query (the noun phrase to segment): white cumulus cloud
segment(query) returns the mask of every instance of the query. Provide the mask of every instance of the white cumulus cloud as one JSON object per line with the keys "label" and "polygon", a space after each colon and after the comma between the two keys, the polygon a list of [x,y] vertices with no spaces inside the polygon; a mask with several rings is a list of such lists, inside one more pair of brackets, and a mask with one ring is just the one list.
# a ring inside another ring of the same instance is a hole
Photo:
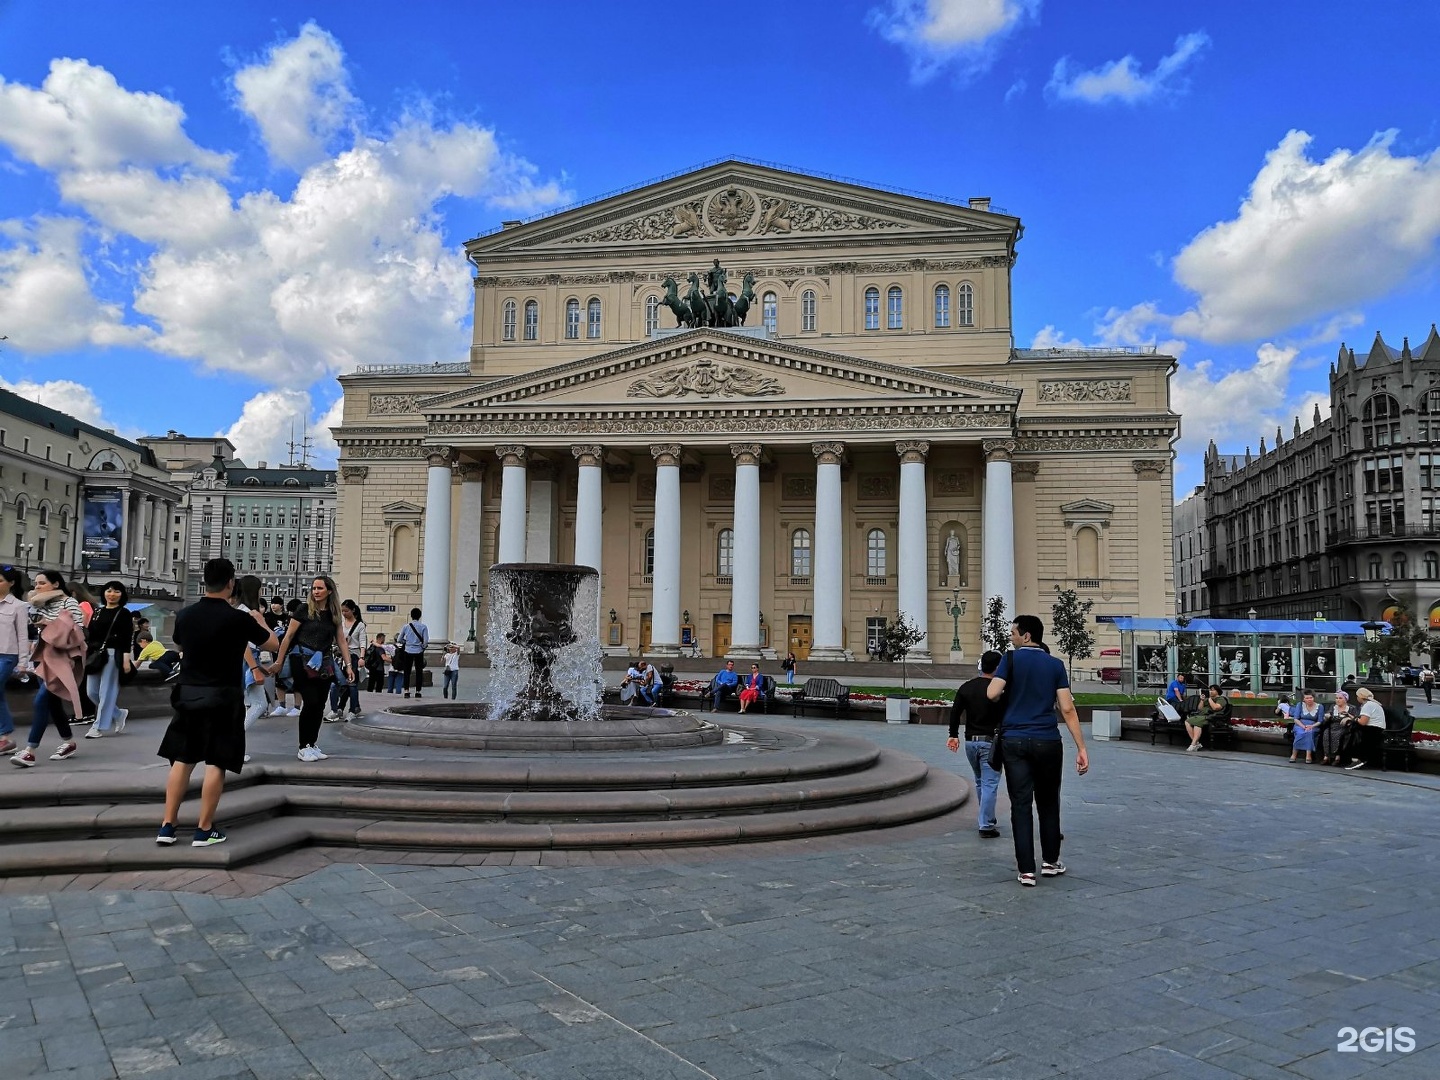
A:
{"label": "white cumulus cloud", "polygon": [[67,414],[77,419],[98,427],[115,427],[104,416],[99,400],[89,387],[71,380],[38,381],[26,379],[14,381],[0,377],[0,386],[20,396],[44,406]]}
{"label": "white cumulus cloud", "polygon": [[249,466],[257,466],[262,461],[273,467],[291,460],[290,442],[296,443],[295,458],[300,459],[300,442],[307,434],[312,441],[309,459],[313,465],[333,464],[337,451],[326,425],[339,421],[331,418],[332,409],[319,417],[315,416],[310,393],[297,389],[278,389],[259,392],[244,403],[239,417],[228,429],[215,433],[227,438],[235,445],[237,456]]}
{"label": "white cumulus cloud", "polygon": [[183,166],[221,174],[228,170],[230,157],[197,147],[183,131],[184,111],[178,104],[155,93],[132,92],[120,87],[112,74],[83,60],[63,58],[53,60],[47,77],[38,89],[0,79],[0,136],[18,157],[48,170],[115,168],[127,164],[156,167]]}
{"label": "white cumulus cloud", "polygon": [[1323,160],[1314,160],[1308,152],[1312,139],[1306,132],[1291,131],[1266,158],[1235,218],[1212,225],[1194,238],[1173,260],[1175,280],[1197,295],[1196,305],[1173,320],[1175,332],[1215,342],[1253,340],[1344,314],[1349,322],[1355,305],[1385,295],[1435,258],[1440,232],[1440,152],[1417,157],[1393,154],[1395,131],[1380,133],[1358,152],[1339,148]]}
{"label": "white cumulus cloud", "polygon": [[358,104],[351,91],[342,48],[332,36],[312,22],[306,24],[295,38],[272,46],[263,61],[238,70],[232,79],[240,109],[254,121],[272,160],[299,170],[322,159],[332,138],[357,116]]}
{"label": "white cumulus cloud", "polygon": [[912,76],[917,82],[928,80],[948,63],[955,62],[964,73],[979,73],[993,62],[996,45],[1025,20],[1038,17],[1041,0],[890,0],[887,6],[870,10],[867,22],[885,39],[904,48],[911,58]]}
{"label": "white cumulus cloud", "polygon": [[1070,57],[1064,57],[1056,63],[1046,90],[1057,99],[1097,104],[1109,101],[1119,101],[1133,104],[1183,89],[1182,72],[1211,43],[1208,34],[1198,31],[1178,37],[1173,51],[1161,59],[1151,73],[1143,72],[1137,59],[1132,54],[1107,62],[1096,68],[1075,70]]}
{"label": "white cumulus cloud", "polygon": [[99,302],[92,291],[81,246],[84,225],[70,218],[38,217],[26,222],[11,219],[0,221],[0,327],[10,339],[9,346],[24,353],[44,353],[87,345],[143,344],[150,335],[145,328],[124,325],[124,313],[118,305]]}

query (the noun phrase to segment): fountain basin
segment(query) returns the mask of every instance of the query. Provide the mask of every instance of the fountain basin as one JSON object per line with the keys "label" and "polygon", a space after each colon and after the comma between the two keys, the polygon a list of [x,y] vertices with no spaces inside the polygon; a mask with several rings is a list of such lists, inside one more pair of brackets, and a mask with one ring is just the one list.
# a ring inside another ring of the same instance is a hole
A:
{"label": "fountain basin", "polygon": [[518,723],[513,720],[490,719],[487,706],[470,703],[423,702],[393,706],[338,725],[349,738],[400,745],[492,751],[548,752],[657,750],[719,745],[724,739],[724,730],[687,712],[660,708],[601,706],[599,720],[552,720],[541,723]]}

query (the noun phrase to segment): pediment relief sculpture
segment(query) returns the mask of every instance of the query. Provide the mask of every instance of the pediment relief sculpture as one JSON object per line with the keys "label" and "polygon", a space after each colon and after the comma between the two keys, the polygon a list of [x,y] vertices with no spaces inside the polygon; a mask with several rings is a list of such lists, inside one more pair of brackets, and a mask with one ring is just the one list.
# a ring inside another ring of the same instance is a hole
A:
{"label": "pediment relief sculpture", "polygon": [[693,199],[560,240],[565,244],[605,243],[707,237],[763,236],[773,234],[848,231],[868,232],[911,228],[908,223],[873,214],[831,207],[754,191],[744,186],[730,185],[701,198]]}
{"label": "pediment relief sculpture", "polygon": [[637,379],[628,386],[627,396],[633,398],[648,397],[652,398],[685,397],[693,394],[699,397],[760,397],[782,395],[786,391],[779,380],[744,367],[717,362],[703,355],[691,364],[673,368]]}

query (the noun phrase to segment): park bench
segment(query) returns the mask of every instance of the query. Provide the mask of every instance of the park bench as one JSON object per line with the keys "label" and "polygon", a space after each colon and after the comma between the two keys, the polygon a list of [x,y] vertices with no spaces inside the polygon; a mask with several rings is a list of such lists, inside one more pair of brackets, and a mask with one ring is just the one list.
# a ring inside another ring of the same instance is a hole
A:
{"label": "park bench", "polygon": [[[739,708],[738,689],[723,696],[717,701],[716,684],[713,678],[701,692],[702,709],[709,711],[720,711],[729,702],[737,712]],[[763,674],[760,695],[755,705],[761,712],[769,713],[776,700],[776,683],[773,677]]]}
{"label": "park bench", "polygon": [[1174,737],[1178,734],[1188,739],[1183,720],[1172,704],[1164,702],[1163,699],[1157,701],[1156,708],[1151,714],[1150,723],[1151,744],[1154,745],[1158,735],[1163,734],[1167,736],[1167,744],[1173,744]]}
{"label": "park bench", "polygon": [[833,678],[809,678],[792,697],[792,715],[804,716],[807,705],[825,704],[834,708],[837,715],[848,715],[850,688]]}

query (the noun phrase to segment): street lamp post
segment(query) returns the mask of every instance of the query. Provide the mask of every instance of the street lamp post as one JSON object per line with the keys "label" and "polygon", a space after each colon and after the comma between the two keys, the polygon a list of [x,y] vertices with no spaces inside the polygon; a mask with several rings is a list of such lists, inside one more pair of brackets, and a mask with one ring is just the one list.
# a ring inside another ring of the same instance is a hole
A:
{"label": "street lamp post", "polygon": [[468,590],[463,597],[463,603],[470,613],[470,627],[467,641],[473,643],[477,641],[477,611],[480,606],[480,595],[478,591],[478,581],[472,581]]}
{"label": "street lamp post", "polygon": [[959,585],[953,589],[951,596],[945,598],[945,611],[952,619],[953,628],[951,650],[952,654],[962,652],[958,632],[958,621],[965,613],[967,605],[967,599],[959,597]]}
{"label": "street lamp post", "polygon": [[28,581],[30,566],[30,559],[34,549],[34,543],[20,545],[20,551],[23,557],[23,563],[25,575]]}
{"label": "street lamp post", "polygon": [[143,556],[136,556],[131,558],[136,574],[135,592],[137,596],[140,591],[141,576],[145,565],[148,560]]}

